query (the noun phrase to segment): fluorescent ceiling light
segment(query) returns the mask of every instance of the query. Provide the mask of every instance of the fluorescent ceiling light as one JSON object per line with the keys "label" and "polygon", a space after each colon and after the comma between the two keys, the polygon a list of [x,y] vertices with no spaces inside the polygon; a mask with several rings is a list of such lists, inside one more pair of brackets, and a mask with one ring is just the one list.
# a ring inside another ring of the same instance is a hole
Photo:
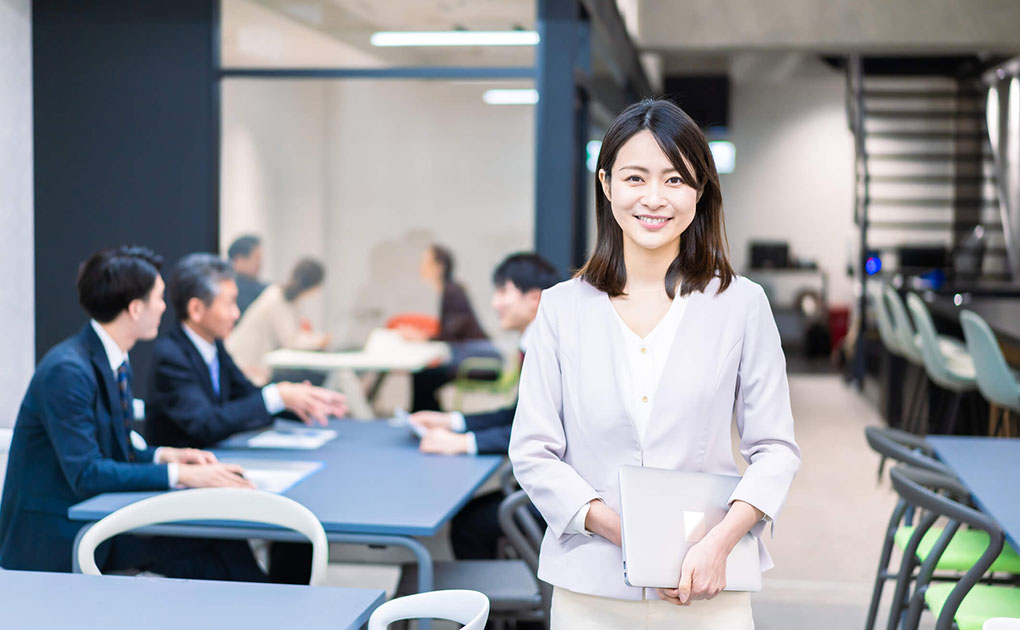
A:
{"label": "fluorescent ceiling light", "polygon": [[495,105],[522,104],[534,104],[538,102],[539,98],[539,92],[535,89],[492,89],[486,91],[483,95],[483,99],[485,103]]}
{"label": "fluorescent ceiling light", "polygon": [[518,31],[430,31],[408,32],[377,32],[371,35],[370,41],[372,45],[379,47],[427,46],[533,46],[538,44],[540,39],[538,33],[534,31]]}

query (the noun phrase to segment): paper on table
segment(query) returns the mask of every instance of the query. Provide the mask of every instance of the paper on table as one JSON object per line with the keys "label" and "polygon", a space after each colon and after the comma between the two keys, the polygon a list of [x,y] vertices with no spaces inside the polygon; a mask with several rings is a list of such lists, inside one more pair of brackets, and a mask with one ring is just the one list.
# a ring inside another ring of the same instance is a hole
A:
{"label": "paper on table", "polygon": [[245,478],[254,483],[257,489],[278,494],[286,491],[323,466],[323,462],[289,461],[284,461],[249,459],[219,458],[222,463],[238,464],[243,467]]}
{"label": "paper on table", "polygon": [[420,426],[410,422],[410,414],[405,410],[401,408],[396,408],[394,411],[394,417],[389,420],[390,426],[405,427],[409,428],[413,434],[420,438],[424,437],[426,430]]}
{"label": "paper on table", "polygon": [[337,437],[337,432],[331,429],[293,428],[277,427],[252,437],[247,442],[248,447],[257,448],[302,449],[311,450],[319,448],[327,442]]}

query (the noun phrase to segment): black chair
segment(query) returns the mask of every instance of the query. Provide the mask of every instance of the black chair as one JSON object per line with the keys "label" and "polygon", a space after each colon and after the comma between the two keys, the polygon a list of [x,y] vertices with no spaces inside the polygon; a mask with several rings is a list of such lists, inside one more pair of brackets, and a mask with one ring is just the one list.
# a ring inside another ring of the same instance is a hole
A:
{"label": "black chair", "polygon": [[[934,458],[934,451],[922,437],[898,429],[879,427],[865,427],[865,435],[869,446],[881,456],[877,479],[881,481],[886,460],[891,458],[896,461],[952,477],[952,472],[944,465]],[[889,565],[898,532],[904,527],[912,527],[914,520],[914,515],[910,505],[901,497],[898,501],[890,517],[885,534],[866,622],[865,630],[872,630],[875,626],[883,589],[886,582],[899,576],[901,571],[889,571]],[[899,610],[905,607],[901,594],[894,602],[892,610]],[[960,489],[966,497],[966,492],[960,485]]]}
{"label": "black chair", "polygon": [[[967,624],[980,623],[989,618],[1013,615],[1020,607],[1020,588],[977,583],[990,572],[1004,548],[1004,533],[991,517],[948,497],[935,493],[940,490],[957,495],[957,482],[938,473],[899,464],[889,472],[893,487],[905,501],[926,513],[921,527],[930,527],[940,517],[948,518],[948,524],[925,560],[921,563],[906,614],[901,618],[903,630],[916,630],[925,606],[936,616],[935,630],[956,630],[958,616],[967,618]],[[962,524],[988,534],[988,545],[968,570],[955,582],[932,583],[937,564]],[[914,555],[915,547],[904,559],[904,569],[912,572],[917,563]],[[889,628],[895,630],[895,619],[891,618]]]}
{"label": "black chair", "polygon": [[[518,490],[501,501],[498,516],[500,525],[517,559],[439,561],[434,563],[434,590],[455,589],[468,589],[484,593],[490,600],[490,622],[521,621],[536,621],[548,626],[548,614],[552,588],[537,579],[538,556],[543,530],[531,511],[530,502],[524,491]],[[414,593],[417,582],[417,568],[409,565],[403,571],[398,588],[398,594]]]}

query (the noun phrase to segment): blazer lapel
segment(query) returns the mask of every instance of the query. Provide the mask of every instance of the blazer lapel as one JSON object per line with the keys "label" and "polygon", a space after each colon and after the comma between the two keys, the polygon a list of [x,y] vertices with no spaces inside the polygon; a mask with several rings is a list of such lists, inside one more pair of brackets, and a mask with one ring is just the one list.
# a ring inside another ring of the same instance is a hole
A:
{"label": "blazer lapel", "polygon": [[[192,365],[194,371],[199,374],[199,378],[205,388],[210,400],[217,400],[212,384],[208,366],[195,346],[180,327],[173,331],[174,337],[182,348]],[[221,394],[223,381],[222,374],[222,358],[220,362],[221,368]]]}
{"label": "blazer lapel", "polygon": [[100,425],[99,429],[112,434],[122,455],[126,460],[127,454],[127,441],[129,437],[124,429],[123,422],[124,418],[120,400],[120,393],[108,357],[101,341],[88,323],[85,331],[86,341],[91,353],[91,358],[99,383],[100,396],[105,395],[106,407],[110,414],[106,416],[97,416],[97,421]]}

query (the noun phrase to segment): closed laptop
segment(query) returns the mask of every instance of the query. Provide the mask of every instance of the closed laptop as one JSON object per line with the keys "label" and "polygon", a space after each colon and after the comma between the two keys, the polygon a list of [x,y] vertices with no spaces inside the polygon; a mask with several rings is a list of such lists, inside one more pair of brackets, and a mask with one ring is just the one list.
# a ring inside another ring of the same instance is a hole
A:
{"label": "closed laptop", "polygon": [[[622,466],[620,470],[621,524],[625,580],[630,586],[656,588],[677,588],[683,561],[688,550],[726,516],[729,499],[740,480],[738,476],[679,471],[637,466]],[[737,544],[727,558],[725,591],[761,591],[761,569],[757,538],[748,532]]]}

